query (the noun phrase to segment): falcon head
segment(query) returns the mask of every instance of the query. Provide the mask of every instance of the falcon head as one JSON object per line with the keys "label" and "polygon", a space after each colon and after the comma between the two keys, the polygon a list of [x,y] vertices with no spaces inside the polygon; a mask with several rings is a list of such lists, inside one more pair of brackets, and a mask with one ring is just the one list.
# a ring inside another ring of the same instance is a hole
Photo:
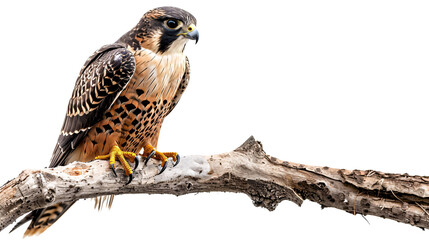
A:
{"label": "falcon head", "polygon": [[175,7],[161,7],[149,11],[144,15],[136,26],[129,32],[122,37],[118,42],[124,42],[136,50],[143,48],[150,50],[156,53],[164,54],[179,53],[183,52],[186,44],[189,40],[194,40],[198,43],[199,34],[196,28],[196,20],[194,16],[186,11]]}

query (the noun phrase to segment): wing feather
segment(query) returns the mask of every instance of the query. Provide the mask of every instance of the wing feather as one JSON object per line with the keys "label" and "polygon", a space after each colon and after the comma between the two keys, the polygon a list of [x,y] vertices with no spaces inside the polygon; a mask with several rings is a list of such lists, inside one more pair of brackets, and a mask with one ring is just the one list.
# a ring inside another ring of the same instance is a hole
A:
{"label": "wing feather", "polygon": [[67,157],[79,144],[94,124],[101,120],[105,112],[110,109],[112,104],[129,82],[135,71],[135,60],[133,54],[120,44],[111,44],[103,47],[96,51],[85,63],[77,79],[72,96],[69,102],[67,112],[61,132],[51,160],[50,167],[54,167],[60,165],[64,165]]}

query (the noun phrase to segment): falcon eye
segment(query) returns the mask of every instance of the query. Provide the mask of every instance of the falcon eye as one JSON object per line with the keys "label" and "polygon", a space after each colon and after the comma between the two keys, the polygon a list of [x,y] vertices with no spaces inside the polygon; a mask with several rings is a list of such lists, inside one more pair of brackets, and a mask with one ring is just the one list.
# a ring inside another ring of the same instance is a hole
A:
{"label": "falcon eye", "polygon": [[167,25],[169,28],[173,28],[173,29],[177,27],[178,25],[179,24],[175,21],[173,20],[169,20],[167,21]]}
{"label": "falcon eye", "polygon": [[171,19],[169,19],[164,22],[164,23],[167,28],[172,29],[177,29],[181,24],[181,22],[177,20]]}

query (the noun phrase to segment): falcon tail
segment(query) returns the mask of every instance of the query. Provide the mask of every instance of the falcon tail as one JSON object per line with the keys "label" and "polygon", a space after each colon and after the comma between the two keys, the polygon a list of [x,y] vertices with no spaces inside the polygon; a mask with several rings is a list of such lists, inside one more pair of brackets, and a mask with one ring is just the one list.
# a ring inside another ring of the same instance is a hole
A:
{"label": "falcon tail", "polygon": [[33,211],[17,223],[10,232],[11,232],[25,223],[30,220],[32,220],[30,224],[24,234],[24,237],[29,236],[38,235],[42,233],[58,220],[76,201],[72,202],[64,203],[59,203],[44,209],[40,209]]}

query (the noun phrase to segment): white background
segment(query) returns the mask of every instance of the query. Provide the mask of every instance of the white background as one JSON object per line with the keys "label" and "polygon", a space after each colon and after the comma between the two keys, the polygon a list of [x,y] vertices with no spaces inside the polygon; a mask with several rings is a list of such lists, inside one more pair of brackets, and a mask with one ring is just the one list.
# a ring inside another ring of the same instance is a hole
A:
{"label": "white background", "polygon": [[[429,6],[427,1],[317,1],[217,1],[71,1],[67,4],[57,1],[1,1],[0,6],[0,103],[1,151],[0,184],[15,177],[24,169],[37,169],[48,165],[77,75],[86,58],[102,45],[116,41],[121,35],[133,27],[147,10],[158,6],[171,5],[183,8],[194,14],[198,21],[200,41],[197,45],[188,44],[186,51],[191,63],[191,82],[180,103],[164,123],[158,147],[160,151],[178,151],[183,155],[198,154],[207,155],[233,150],[251,135],[263,142],[266,153],[284,160],[314,165],[351,169],[373,169],[387,172],[429,175],[429,30]],[[334,209],[321,210],[317,204],[306,201],[301,208],[289,202],[282,202],[274,212],[254,207],[248,197],[242,194],[222,193],[208,193],[177,197],[166,195],[129,195],[116,197],[111,210],[95,211],[91,200],[79,201],[39,239],[132,239],[289,239],[293,237],[325,239],[397,239],[405,236],[410,239],[427,238],[429,233],[404,224],[367,216],[370,226],[363,218]],[[9,235],[9,227],[0,234],[0,239],[21,239],[24,227]]]}

